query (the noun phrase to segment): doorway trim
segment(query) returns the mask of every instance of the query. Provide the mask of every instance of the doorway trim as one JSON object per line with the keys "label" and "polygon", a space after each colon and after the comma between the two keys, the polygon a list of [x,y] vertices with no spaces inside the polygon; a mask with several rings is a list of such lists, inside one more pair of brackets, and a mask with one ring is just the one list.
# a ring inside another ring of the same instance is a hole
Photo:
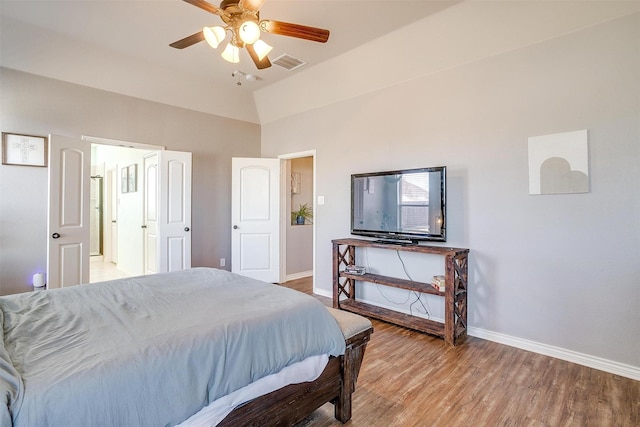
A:
{"label": "doorway trim", "polygon": [[165,150],[166,146],[148,144],[142,143],[119,140],[98,137],[83,135],[81,136],[81,140],[96,144],[116,146],[128,148],[133,148],[145,150],[150,150],[154,151],[161,150]]}
{"label": "doorway trim", "polygon": [[313,168],[312,205],[314,218],[312,225],[312,279],[314,293],[316,288],[316,226],[318,215],[317,211],[316,188],[317,183],[316,172],[316,149],[279,155],[277,157],[281,162],[281,188],[280,205],[281,219],[280,242],[280,277],[286,281],[286,268],[287,258],[286,260],[287,246],[286,239],[287,227],[290,221],[290,215],[286,207],[287,197],[291,197],[290,190],[290,178],[282,171],[287,169],[283,167],[285,161],[299,158],[312,157],[313,161]]}
{"label": "doorway trim", "polygon": [[[80,139],[91,147],[95,144],[99,145],[117,147],[130,149],[131,148],[144,151],[165,151],[166,147],[161,145],[157,145],[128,141],[85,135],[81,135]],[[116,164],[113,178],[115,181],[110,183],[114,185],[113,193],[108,196],[115,198],[115,204],[118,205],[118,183],[119,179],[118,170],[118,165]],[[114,255],[113,249],[110,249],[109,261],[117,263],[118,259],[117,249]],[[111,228],[108,233],[112,245],[118,243],[117,235],[112,234],[113,230]],[[90,162],[93,166],[94,156],[94,152],[90,150]],[[120,270],[129,275],[135,275],[138,273],[132,273],[128,271]],[[143,265],[142,271],[144,271],[144,248],[143,251],[143,257],[141,261]],[[107,257],[103,257],[103,261],[107,261]],[[120,223],[118,222],[116,227],[120,227]],[[111,227],[111,223],[106,225]],[[106,231],[106,226],[102,228]],[[91,270],[91,264],[88,269]],[[104,174],[107,175],[106,169]],[[143,182],[141,177],[140,182]],[[119,221],[120,218],[115,219]],[[115,216],[118,216],[116,212]]]}

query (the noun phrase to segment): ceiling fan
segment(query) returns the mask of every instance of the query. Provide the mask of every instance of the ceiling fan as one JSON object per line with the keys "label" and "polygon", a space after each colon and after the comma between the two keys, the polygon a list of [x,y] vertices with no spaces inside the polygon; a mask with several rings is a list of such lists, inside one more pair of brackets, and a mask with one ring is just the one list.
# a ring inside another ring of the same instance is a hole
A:
{"label": "ceiling fan", "polygon": [[258,69],[270,68],[271,63],[267,55],[271,51],[272,47],[259,38],[261,32],[298,38],[323,43],[327,41],[330,34],[329,30],[319,28],[273,20],[260,20],[260,9],[266,0],[222,0],[219,7],[202,0],[182,0],[211,13],[220,16],[225,26],[204,27],[203,30],[170,44],[170,46],[179,49],[185,48],[204,40],[215,49],[226,38],[227,30],[230,34],[231,38],[221,55],[225,60],[234,63],[239,62],[239,49],[245,48]]}

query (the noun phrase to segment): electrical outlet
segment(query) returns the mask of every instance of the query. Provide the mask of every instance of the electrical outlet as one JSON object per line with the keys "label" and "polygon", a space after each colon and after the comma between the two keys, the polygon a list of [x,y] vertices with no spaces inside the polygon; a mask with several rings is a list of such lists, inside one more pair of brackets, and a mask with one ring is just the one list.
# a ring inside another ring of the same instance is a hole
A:
{"label": "electrical outlet", "polygon": [[226,259],[224,258],[220,258],[220,266],[223,267],[226,265]]}

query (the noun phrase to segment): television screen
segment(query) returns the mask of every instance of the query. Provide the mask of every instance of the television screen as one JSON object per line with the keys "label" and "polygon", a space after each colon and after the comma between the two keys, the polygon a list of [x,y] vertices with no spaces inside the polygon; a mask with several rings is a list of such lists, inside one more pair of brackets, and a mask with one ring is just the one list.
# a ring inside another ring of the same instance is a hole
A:
{"label": "television screen", "polygon": [[351,234],[416,242],[421,240],[434,241],[446,241],[446,167],[436,167],[351,175]]}

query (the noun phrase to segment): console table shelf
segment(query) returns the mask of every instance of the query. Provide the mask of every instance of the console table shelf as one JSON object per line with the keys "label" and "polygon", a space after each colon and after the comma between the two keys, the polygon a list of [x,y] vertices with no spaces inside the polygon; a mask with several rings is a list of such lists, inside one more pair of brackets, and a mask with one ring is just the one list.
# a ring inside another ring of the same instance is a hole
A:
{"label": "console table shelf", "polygon": [[340,272],[340,277],[349,278],[353,280],[379,284],[425,293],[442,296],[444,296],[445,292],[440,292],[428,283],[418,282],[402,279],[368,273],[361,275],[351,274],[343,272]]}
{"label": "console table shelf", "polygon": [[438,336],[444,337],[444,324],[439,322],[399,312],[387,309],[373,305],[357,301],[347,300],[343,300],[340,304],[341,309],[362,315],[371,317],[401,326]]}
{"label": "console table shelf", "polygon": [[[463,340],[467,332],[467,295],[468,255],[469,249],[434,246],[412,245],[402,245],[350,238],[333,240],[333,307],[371,317],[444,338],[447,343],[455,345]],[[423,253],[444,256],[445,272],[445,292],[440,292],[427,283],[408,280],[370,273],[360,275],[344,272],[346,265],[356,265],[356,249],[360,247],[366,247]],[[445,301],[445,316],[444,323],[407,314],[369,304],[356,300],[356,282],[374,283],[444,297]]]}

